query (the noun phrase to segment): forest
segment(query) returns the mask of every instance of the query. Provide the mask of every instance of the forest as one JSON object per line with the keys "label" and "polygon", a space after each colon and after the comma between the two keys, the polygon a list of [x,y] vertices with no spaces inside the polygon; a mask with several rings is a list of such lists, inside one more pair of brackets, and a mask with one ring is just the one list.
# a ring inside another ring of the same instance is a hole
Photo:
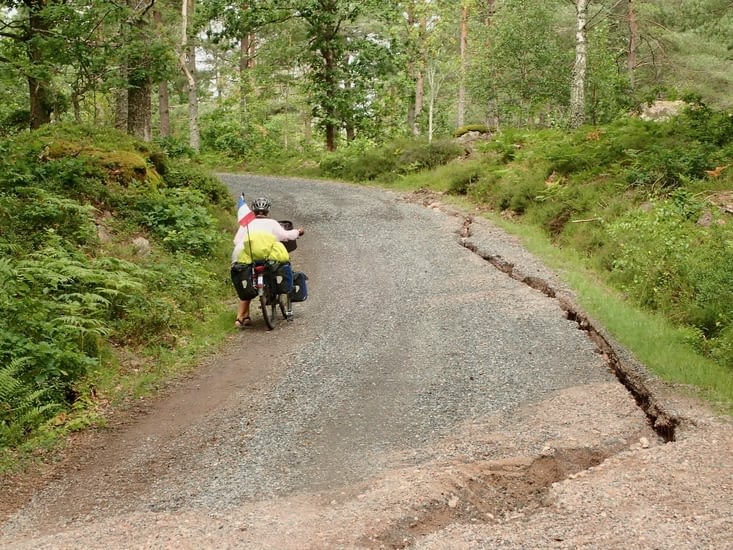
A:
{"label": "forest", "polygon": [[680,99],[687,94],[701,95],[712,108],[731,108],[733,25],[730,0],[399,0],[254,0],[232,3],[222,0],[155,1],[3,0],[0,24],[0,128],[4,134],[61,120],[115,127],[142,139],[180,140],[198,152],[202,149],[239,157],[264,156],[322,146],[329,150],[354,141],[381,141],[403,136],[442,137],[465,125],[478,124],[494,129],[504,127],[563,127],[605,123],[654,99]]}
{"label": "forest", "polygon": [[[733,401],[733,114],[733,1],[721,0],[246,0],[231,4],[226,0],[0,0],[0,437],[0,471],[14,467],[18,458],[55,445],[66,433],[104,423],[105,410],[118,398],[152,391],[177,369],[186,368],[229,330],[226,259],[234,212],[228,192],[210,172],[223,170],[333,178],[403,190],[429,189],[459,204],[475,207],[520,232],[532,227],[551,246],[550,259],[573,253],[598,287],[610,289],[593,312],[606,322],[604,306],[617,300],[668,323],[669,345],[658,335],[642,335],[649,351],[624,340],[655,372],[674,381],[695,385],[728,411]],[[672,110],[654,119],[649,109],[661,104]]]}

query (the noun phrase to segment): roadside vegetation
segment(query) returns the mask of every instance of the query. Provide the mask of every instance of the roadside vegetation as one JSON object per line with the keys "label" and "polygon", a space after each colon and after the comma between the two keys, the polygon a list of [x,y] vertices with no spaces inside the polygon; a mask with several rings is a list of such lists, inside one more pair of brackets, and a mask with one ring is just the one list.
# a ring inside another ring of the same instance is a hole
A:
{"label": "roadside vegetation", "polygon": [[0,142],[0,276],[3,291],[0,295],[0,472],[11,467],[28,452],[40,457],[69,432],[104,422],[104,409],[112,399],[143,395],[183,365],[192,364],[203,348],[223,335],[221,302],[229,292],[227,265],[220,259],[228,254],[234,214],[230,193],[220,182],[184,156],[173,157],[162,148],[114,131],[89,127],[52,125]]}

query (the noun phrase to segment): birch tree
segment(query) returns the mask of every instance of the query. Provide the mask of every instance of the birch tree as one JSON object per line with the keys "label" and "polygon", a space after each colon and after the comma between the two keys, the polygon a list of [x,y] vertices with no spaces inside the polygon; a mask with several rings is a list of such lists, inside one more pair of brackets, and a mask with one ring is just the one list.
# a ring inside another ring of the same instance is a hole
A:
{"label": "birch tree", "polygon": [[469,7],[467,0],[463,0],[461,7],[460,25],[459,34],[460,62],[460,71],[457,106],[457,126],[462,127],[465,123],[466,101],[466,92],[467,56],[468,28]]}
{"label": "birch tree", "polygon": [[196,56],[195,41],[193,36],[191,20],[193,16],[194,6],[194,0],[182,0],[181,14],[182,18],[181,23],[181,39],[179,61],[187,82],[188,102],[189,145],[197,153],[200,149],[200,137],[198,119],[198,103],[196,73]]}
{"label": "birch tree", "polygon": [[573,67],[570,94],[570,112],[571,126],[576,128],[582,125],[585,120],[585,87],[587,64],[587,29],[588,7],[591,0],[575,0],[576,15],[575,50],[575,61]]}

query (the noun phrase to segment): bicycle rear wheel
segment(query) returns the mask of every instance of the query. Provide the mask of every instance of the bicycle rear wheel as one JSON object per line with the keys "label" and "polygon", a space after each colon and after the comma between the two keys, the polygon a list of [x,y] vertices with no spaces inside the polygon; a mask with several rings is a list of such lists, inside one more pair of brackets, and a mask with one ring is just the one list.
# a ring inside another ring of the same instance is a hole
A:
{"label": "bicycle rear wheel", "polygon": [[268,330],[274,330],[276,322],[275,315],[275,310],[276,304],[268,305],[267,296],[264,295],[260,296],[260,304],[264,320]]}
{"label": "bicycle rear wheel", "polygon": [[289,293],[278,294],[278,302],[281,313],[284,319],[290,321],[292,320],[292,308],[291,299]]}

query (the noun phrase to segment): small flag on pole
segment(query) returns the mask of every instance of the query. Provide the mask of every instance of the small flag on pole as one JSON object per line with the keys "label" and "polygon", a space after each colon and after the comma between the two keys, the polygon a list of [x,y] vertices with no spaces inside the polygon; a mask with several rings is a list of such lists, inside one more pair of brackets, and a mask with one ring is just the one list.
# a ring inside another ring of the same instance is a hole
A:
{"label": "small flag on pole", "polygon": [[241,194],[238,203],[238,219],[239,227],[234,238],[234,243],[238,244],[243,241],[245,234],[245,227],[256,217],[254,212],[250,210],[249,206],[247,204],[243,194]]}

